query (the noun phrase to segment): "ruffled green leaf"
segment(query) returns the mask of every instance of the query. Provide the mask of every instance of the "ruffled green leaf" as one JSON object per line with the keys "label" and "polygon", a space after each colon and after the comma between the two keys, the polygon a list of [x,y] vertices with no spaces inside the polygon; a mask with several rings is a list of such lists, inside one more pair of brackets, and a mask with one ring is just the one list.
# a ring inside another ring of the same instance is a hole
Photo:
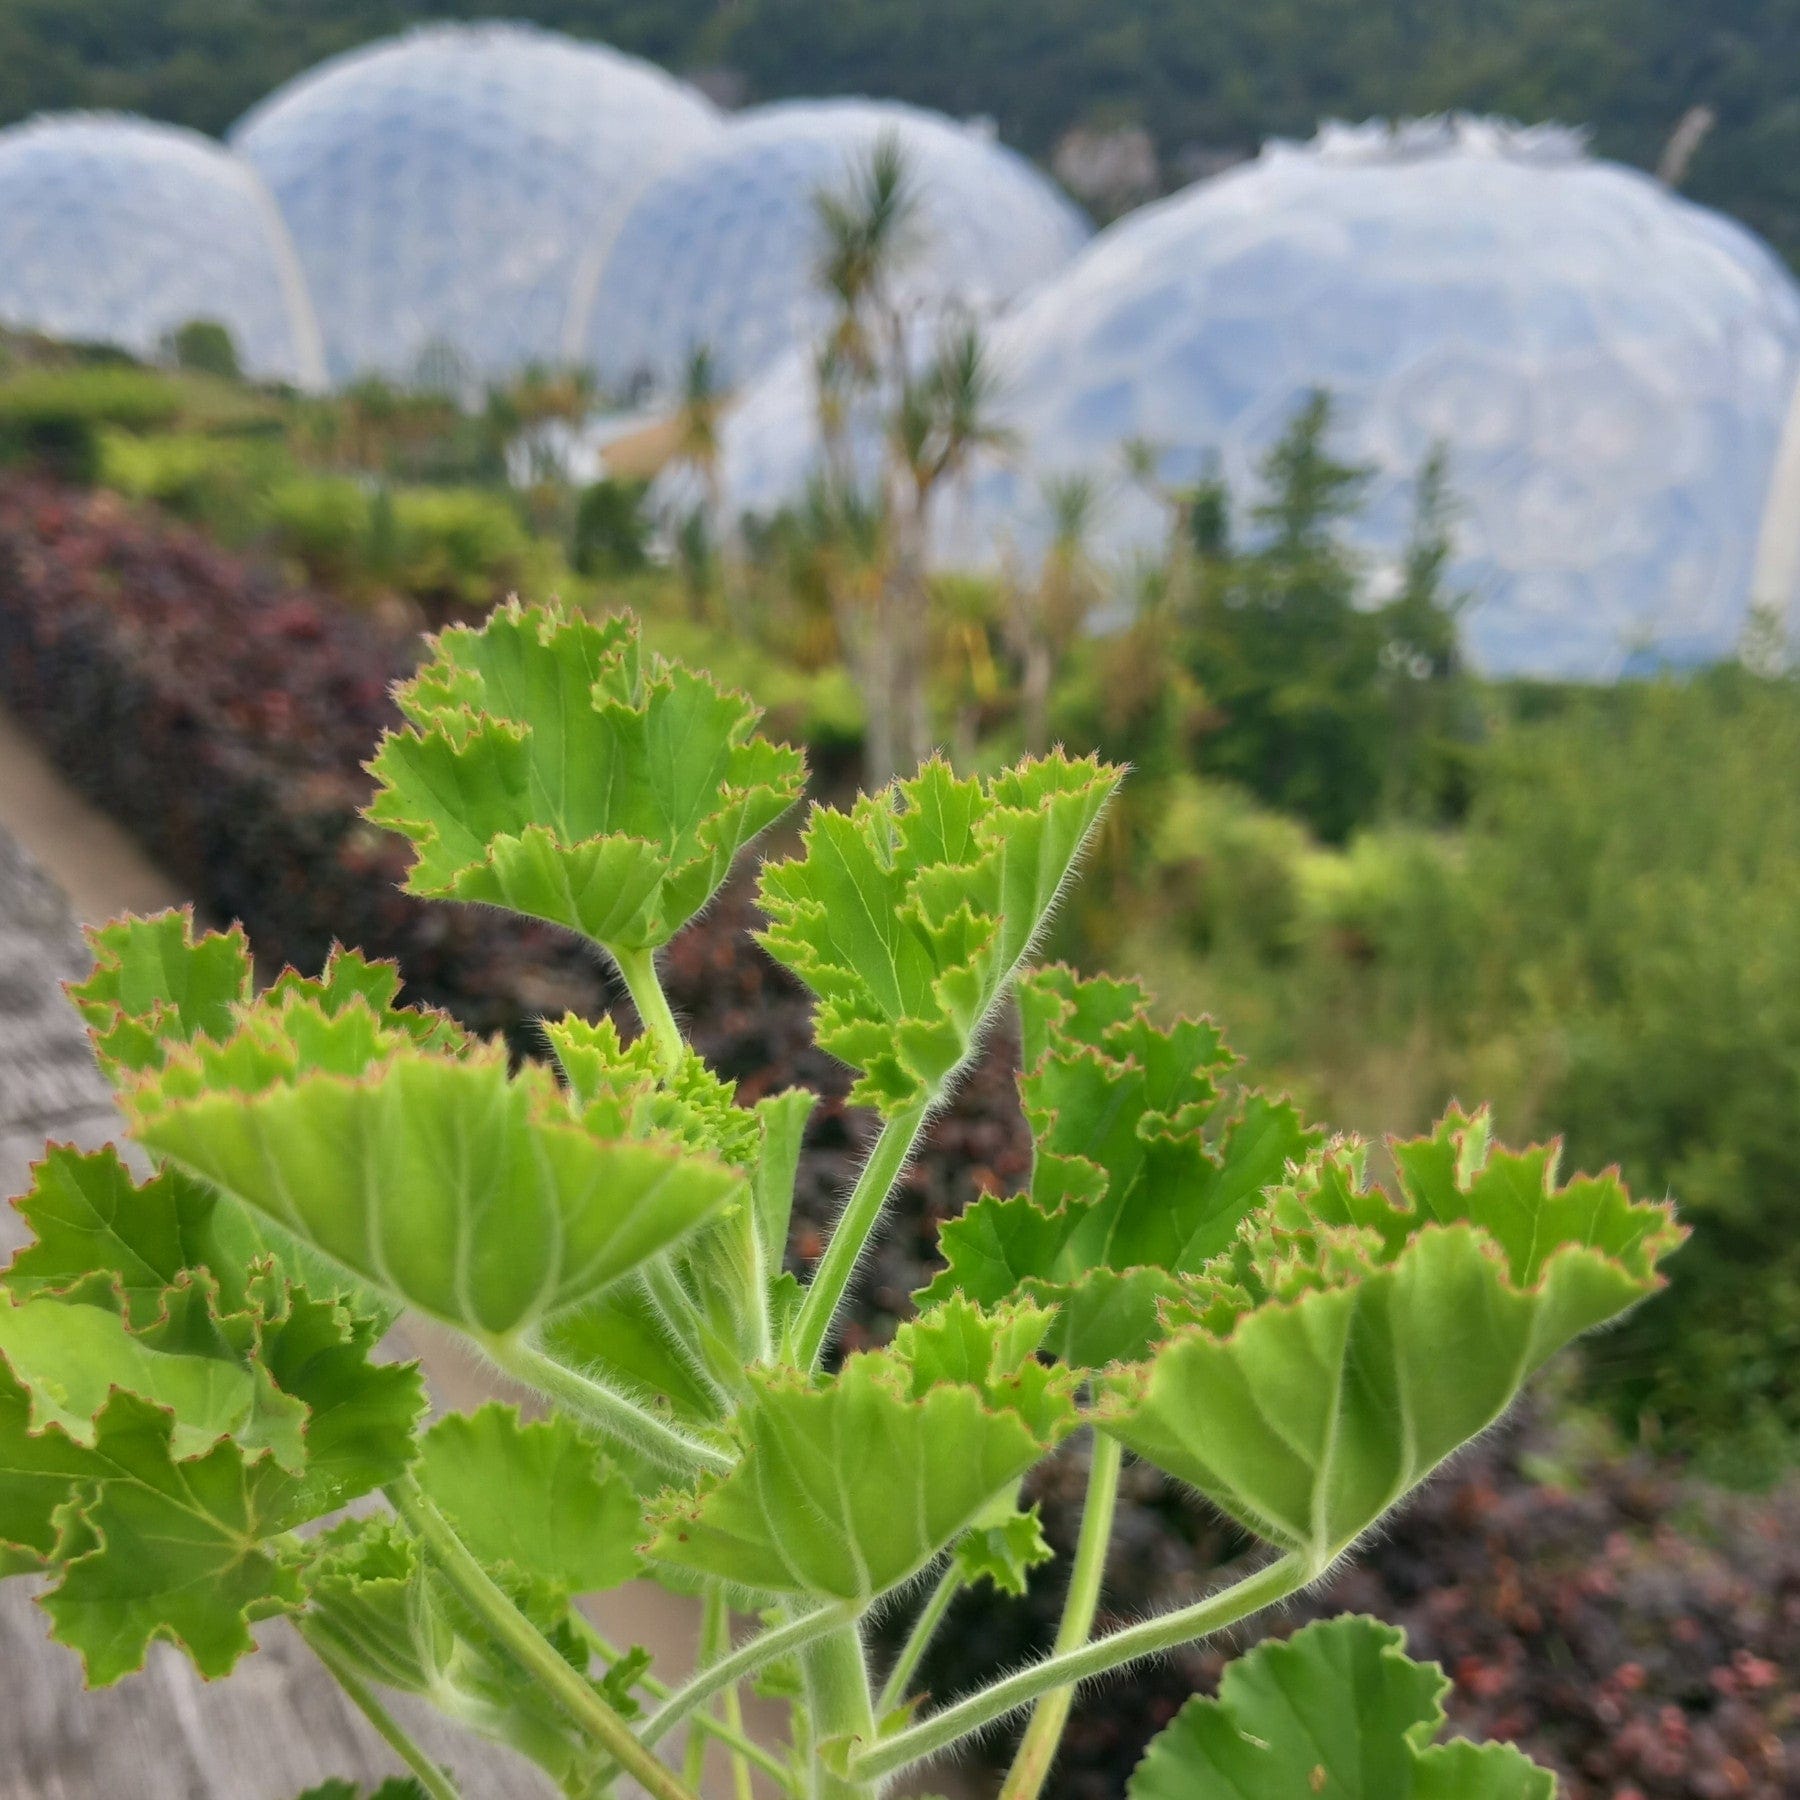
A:
{"label": "ruffled green leaf", "polygon": [[113,1078],[159,1065],[167,1048],[205,1036],[221,1038],[230,1032],[235,1009],[250,997],[253,974],[248,946],[241,928],[195,937],[191,907],[144,917],[125,917],[87,933],[96,961],[87,979],[68,988],[69,996],[91,1029],[101,1066]]}
{"label": "ruffled green leaf", "polygon": [[820,1046],[862,1072],[851,1098],[893,1114],[930,1102],[963,1064],[1038,935],[1122,772],[1091,759],[1070,760],[1058,753],[988,781],[960,780],[936,759],[913,777],[856,802],[850,813],[814,809],[799,859],[764,865],[760,898],[772,922],[760,941],[819,998],[814,1031]]}
{"label": "ruffled green leaf", "polygon": [[1051,1373],[1028,1363],[1009,1378],[994,1368],[985,1390],[937,1380],[891,1351],[852,1356],[837,1376],[811,1383],[787,1372],[755,1375],[752,1400],[737,1419],[744,1459],[732,1473],[704,1483],[696,1496],[669,1496],[651,1510],[650,1560],[760,1595],[800,1594],[866,1603],[912,1576],[972,1524],[1076,1423],[1069,1392],[1041,1379]]}
{"label": "ruffled green leaf", "polygon": [[1133,983],[1080,979],[1064,968],[1047,968],[1022,978],[1019,987],[1026,1069],[1019,1086],[1035,1142],[1033,1177],[1028,1194],[980,1199],[939,1233],[946,1266],[918,1298],[927,1306],[961,1293],[988,1307],[1017,1296],[1053,1305],[1058,1313],[1047,1347],[1076,1368],[1142,1358],[1161,1334],[1159,1306],[1179,1293],[1179,1276],[1198,1272],[1227,1247],[1273,1183],[1320,1142],[1289,1103],[1254,1095],[1227,1113],[1219,1084],[1234,1061],[1216,1028],[1203,1020],[1157,1029],[1146,1016],[1147,995]]}
{"label": "ruffled green leaf", "polygon": [[97,1418],[115,1387],[169,1410],[172,1453],[178,1458],[198,1456],[229,1435],[249,1450],[268,1448],[289,1471],[304,1467],[305,1404],[279,1390],[254,1358],[253,1323],[245,1318],[233,1334],[210,1312],[210,1295],[193,1287],[169,1290],[171,1314],[142,1329],[131,1329],[104,1286],[91,1282],[73,1298],[43,1297],[21,1301],[0,1289],[0,1355],[30,1397],[28,1429],[39,1434],[54,1424],[79,1445],[92,1447]]}
{"label": "ruffled green leaf", "polygon": [[744,1180],[730,1169],[651,1144],[601,1140],[579,1122],[549,1071],[531,1065],[512,1076],[498,1047],[454,1062],[368,1035],[366,1018],[344,1037],[299,1006],[287,1023],[308,1022],[307,1042],[244,1034],[218,1051],[178,1060],[128,1097],[135,1133],[147,1146],[251,1208],[378,1291],[480,1337],[513,1337],[613,1284],[744,1192]]}
{"label": "ruffled green leaf", "polygon": [[1366,1617],[1345,1617],[1308,1626],[1285,1642],[1266,1642],[1227,1667],[1217,1699],[1194,1698],[1152,1743],[1128,1785],[1128,1800],[1554,1800],[1555,1778],[1509,1745],[1432,1744],[1447,1720],[1441,1702],[1450,1685],[1437,1665],[1408,1660],[1402,1631]]}
{"label": "ruffled green leaf", "polygon": [[41,1602],[51,1619],[53,1637],[81,1654],[90,1686],[104,1686],[141,1667],[150,1640],[163,1637],[184,1647],[203,1676],[222,1676],[253,1646],[249,1626],[255,1619],[291,1608],[299,1599],[298,1578],[282,1550],[267,1543],[296,1523],[294,1479],[267,1455],[251,1458],[227,1439],[197,1459],[181,1459],[174,1446],[172,1414],[134,1395],[116,1391],[96,1421],[86,1482],[56,1513],[57,1538],[49,1554],[61,1577]]}
{"label": "ruffled green leaf", "polygon": [[102,1067],[117,1084],[162,1067],[170,1052],[205,1041],[220,1044],[242,1031],[246,1014],[282,1014],[296,1001],[331,1019],[354,1007],[371,1014],[381,1028],[423,1046],[455,1054],[467,1045],[466,1034],[445,1014],[398,1005],[399,975],[396,965],[366,959],[357,952],[334,947],[320,976],[314,979],[287,969],[266,993],[252,1000],[253,969],[248,944],[240,927],[195,935],[191,908],[144,917],[126,917],[88,933],[96,961],[87,980],[70,986],[70,997],[90,1027]]}
{"label": "ruffled green leaf", "polygon": [[1055,1553],[1043,1535],[1038,1507],[1021,1510],[1012,1506],[994,1523],[979,1522],[957,1540],[952,1552],[953,1563],[962,1582],[968,1586],[985,1579],[999,1591],[1018,1597],[1026,1593],[1029,1570],[1054,1559]]}
{"label": "ruffled green leaf", "polygon": [[704,677],[640,652],[635,621],[623,615],[598,625],[556,609],[513,606],[495,610],[480,629],[454,627],[435,638],[433,658],[397,694],[409,726],[385,737],[370,767],[380,786],[367,816],[408,838],[416,851],[407,886],[416,894],[492,903],[569,928],[615,951],[642,952],[666,943],[717,891],[737,855],[802,795],[805,769],[799,753],[754,735],[758,710]]}
{"label": "ruffled green leaf", "polygon": [[600,1591],[631,1579],[641,1571],[635,1547],[641,1535],[641,1507],[629,1482],[613,1467],[597,1443],[566,1414],[523,1425],[515,1409],[492,1402],[471,1414],[449,1414],[425,1433],[415,1477],[476,1557],[571,1594]]}
{"label": "ruffled green leaf", "polygon": [[227,1311],[240,1302],[249,1276],[248,1263],[221,1247],[216,1215],[222,1202],[216,1192],[178,1171],[166,1169],[139,1185],[110,1145],[92,1152],[52,1145],[34,1170],[31,1191],[13,1202],[34,1234],[34,1241],[19,1251],[3,1276],[6,1288],[20,1298],[65,1291],[98,1273],[112,1278],[124,1300],[127,1317],[137,1326],[152,1323],[163,1311],[165,1291],[184,1274],[206,1269],[218,1283]]}
{"label": "ruffled green leaf", "polygon": [[1315,1158],[1204,1276],[1188,1284],[1179,1327],[1143,1366],[1109,1377],[1099,1424],[1136,1453],[1196,1488],[1247,1528],[1323,1568],[1452,1452],[1501,1416],[1531,1372],[1575,1336],[1621,1313],[1661,1283],[1656,1264],[1682,1237],[1667,1206],[1633,1203],[1611,1175],[1554,1188],[1548,1152],[1489,1153],[1485,1120],[1451,1116],[1433,1137],[1394,1152],[1405,1177],[1399,1205],[1367,1185],[1360,1147],[1344,1143]]}

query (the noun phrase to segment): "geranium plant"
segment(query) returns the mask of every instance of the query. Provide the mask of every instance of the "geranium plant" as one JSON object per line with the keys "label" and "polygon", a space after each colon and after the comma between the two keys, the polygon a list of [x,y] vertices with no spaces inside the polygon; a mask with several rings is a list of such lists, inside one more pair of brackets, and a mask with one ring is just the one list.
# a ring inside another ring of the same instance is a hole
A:
{"label": "geranium plant", "polygon": [[[544,1021],[545,1058],[520,1064],[445,1016],[400,1005],[395,970],[348,951],[256,992],[248,944],[171,913],[97,931],[94,973],[73,992],[144,1160],[52,1147],[18,1204],[35,1237],[0,1280],[0,1550],[6,1570],[39,1575],[51,1631],[102,1685],[138,1669],[153,1638],[178,1643],[207,1677],[230,1671],[262,1619],[288,1617],[432,1797],[459,1791],[394,1718],[383,1695],[411,1693],[534,1761],[565,1795],[600,1796],[624,1775],[661,1800],[693,1800],[710,1755],[751,1791],[853,1800],[1030,1708],[1007,1795],[1043,1792],[1076,1684],[1246,1619],[1320,1578],[1444,1459],[1499,1417],[1545,1358],[1650,1293],[1679,1228],[1606,1175],[1558,1184],[1551,1150],[1498,1151],[1480,1114],[1391,1148],[1392,1194],[1372,1183],[1366,1148],[1309,1127],[1289,1103],[1244,1091],[1211,1024],[1154,1025],[1137,985],[1031,966],[1032,950],[1121,774],[1055,753],[983,782],[935,764],[844,811],[815,807],[795,855],[763,866],[764,948],[817,995],[817,1041],[852,1068],[881,1129],[809,1281],[783,1270],[795,1173],[813,1095],[786,1091],[745,1106],[682,1038],[655,960],[804,786],[801,757],[758,736],[748,703],[644,652],[632,624],[515,607],[438,637],[375,758],[372,818],[412,841],[414,893],[506,907],[584,935],[615,961],[643,1024],[635,1038],[580,1016]],[[1551,1779],[1510,1747],[1436,1743],[1444,1682],[1376,1622],[1352,1618],[1253,1651],[1160,1737],[1133,1780],[1137,1797],[1547,1796]],[[891,1346],[832,1362],[833,1327],[898,1174],[1003,1008],[1017,1005],[1035,1163],[1026,1193],[984,1199],[943,1231],[944,1264]],[[915,1686],[930,1635],[964,1585],[1018,1589],[1048,1553],[1021,1483],[1079,1436],[1088,1439],[1089,1496],[1053,1651],[947,1703]],[[1269,1547],[1250,1572],[1195,1604],[1094,1635],[1121,1458],[1153,1461]],[[672,1686],[594,1628],[579,1601],[643,1574],[701,1600],[699,1665]],[[409,1311],[450,1329],[539,1399],[427,1420],[421,1372],[376,1351]],[[747,1736],[738,1699],[747,1682],[788,1701],[785,1743]],[[867,1622],[898,1606],[916,1614],[899,1656],[876,1667]]]}

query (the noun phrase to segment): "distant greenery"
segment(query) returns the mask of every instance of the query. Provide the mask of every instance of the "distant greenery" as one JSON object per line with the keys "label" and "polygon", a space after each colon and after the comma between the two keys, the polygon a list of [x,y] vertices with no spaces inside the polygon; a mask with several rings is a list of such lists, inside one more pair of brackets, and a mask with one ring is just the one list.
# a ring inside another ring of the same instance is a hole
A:
{"label": "distant greenery", "polygon": [[1341,1126],[1404,1132],[1458,1095],[1493,1094],[1507,1133],[1564,1136],[1572,1167],[1617,1157],[1635,1190],[1674,1194],[1696,1236],[1672,1290],[1589,1348],[1591,1388],[1628,1427],[1699,1452],[1715,1474],[1753,1482],[1800,1455],[1800,1161],[1791,1124],[1800,1113],[1800,942],[1794,928],[1800,856],[1800,681],[1725,667],[1694,677],[1591,690],[1490,689],[1491,735],[1475,761],[1470,816],[1455,832],[1389,822],[1358,833],[1342,851],[1322,847],[1295,821],[1220,783],[1183,775],[1167,787],[1154,833],[1136,865],[1136,901],[1114,905],[1109,960],[1158,982],[1173,1004],[1227,1016],[1248,1055],[1282,1069],[1311,1105]]}
{"label": "distant greenery", "polygon": [[262,0],[0,0],[0,121],[59,106],[122,106],[218,132],[278,83],[327,55],[420,20],[509,14],[607,41],[685,70],[726,67],[742,74],[751,99],[836,91],[892,95],[966,114],[993,114],[1006,139],[1041,157],[1071,124],[1141,121],[1169,160],[1185,148],[1246,152],[1269,134],[1309,133],[1317,119],[1469,108],[1593,125],[1599,151],[1651,168],[1684,112],[1705,103],[1719,118],[1691,168],[1690,193],[1735,213],[1800,259],[1800,113],[1792,83],[1800,58],[1800,0],[1720,0],[1703,8],[1655,0],[1280,0],[1249,8],[1212,0],[905,0],[520,0],[429,5],[412,0],[311,0],[303,7]]}

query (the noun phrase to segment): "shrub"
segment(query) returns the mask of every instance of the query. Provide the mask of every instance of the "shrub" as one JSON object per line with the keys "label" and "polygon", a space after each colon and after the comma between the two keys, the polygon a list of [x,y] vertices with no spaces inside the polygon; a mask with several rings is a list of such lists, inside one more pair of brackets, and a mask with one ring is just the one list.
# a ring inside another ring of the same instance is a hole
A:
{"label": "shrub", "polygon": [[643,508],[647,482],[605,478],[582,488],[578,501],[570,556],[575,571],[586,576],[615,576],[632,574],[648,567],[649,523]]}
{"label": "shrub", "polygon": [[395,562],[391,574],[396,586],[441,613],[493,605],[519,585],[542,553],[507,496],[478,489],[398,488],[392,492]]}
{"label": "shrub", "polygon": [[368,555],[373,515],[373,499],[367,484],[347,476],[295,475],[277,484],[267,499],[267,523],[271,541],[280,552],[293,558],[312,580],[354,592],[370,575]]}

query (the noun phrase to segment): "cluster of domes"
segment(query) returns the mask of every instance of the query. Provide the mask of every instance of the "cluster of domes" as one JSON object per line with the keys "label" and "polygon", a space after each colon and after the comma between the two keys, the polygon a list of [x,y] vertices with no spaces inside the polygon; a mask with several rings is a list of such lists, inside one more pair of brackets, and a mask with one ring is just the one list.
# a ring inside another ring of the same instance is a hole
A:
{"label": "cluster of domes", "polygon": [[[1257,159],[1125,218],[1009,315],[990,336],[1016,451],[976,472],[942,513],[938,555],[957,564],[1033,559],[1049,532],[1044,482],[1073,470],[1122,476],[1122,446],[1136,438],[1157,447],[1166,483],[1190,482],[1215,463],[1238,495],[1253,491],[1259,463],[1313,388],[1335,400],[1338,451],[1373,470],[1357,530],[1377,566],[1403,552],[1420,465],[1441,445],[1457,510],[1455,581],[1471,595],[1464,642],[1487,670],[1604,678],[1633,665],[1693,662],[1729,653],[1744,624],[1755,552],[1800,359],[1800,289],[1759,239],[1637,172],[1589,157],[1575,133],[1442,120],[1406,128],[1331,128],[1310,144],[1273,144]],[[753,390],[726,427],[725,480],[734,502],[765,509],[789,497],[817,456],[806,369],[793,363]],[[1098,526],[1099,547],[1123,558],[1152,547],[1167,521],[1151,497],[1119,479]]]}
{"label": "cluster of domes", "polygon": [[[695,89],[642,61],[527,26],[427,26],[323,63],[255,107],[221,145],[183,130],[107,115],[43,119],[0,131],[0,322],[152,352],[180,325],[204,317],[226,325],[248,372],[312,387],[372,372],[405,381],[450,368],[476,384],[541,364],[585,364],[611,393],[667,400],[700,346],[740,397],[723,430],[722,483],[733,510],[767,512],[797,497],[818,461],[813,344],[824,322],[815,196],[853,175],[884,135],[901,141],[920,205],[900,293],[921,339],[947,308],[986,316],[1012,449],[976,467],[941,509],[936,555],[945,563],[1029,565],[1047,537],[1045,483],[1072,470],[1120,475],[1127,441],[1151,442],[1171,484],[1216,466],[1240,494],[1310,389],[1335,400],[1338,450],[1373,470],[1357,530],[1378,569],[1403,551],[1418,468],[1437,446],[1446,452],[1470,651],[1487,670],[1588,676],[1727,653],[1742,630],[1760,537],[1767,600],[1791,603],[1800,539],[1768,505],[1772,479],[1800,490],[1800,407],[1783,439],[1800,365],[1800,289],[1758,239],[1640,174],[1590,157],[1575,133],[1464,120],[1326,129],[1132,214],[1090,241],[1085,220],[1042,175],[979,128],[891,102],[785,102],[725,116]],[[1097,547],[1122,563],[1150,548],[1167,523],[1150,497],[1120,478],[1109,493]]]}
{"label": "cluster of domes", "polygon": [[[917,293],[990,307],[1014,298],[1064,264],[1088,234],[1079,214],[1045,178],[978,129],[911,107],[856,101],[783,104],[726,117],[695,88],[638,59],[530,26],[432,25],[336,57],[288,83],[240,120],[225,145],[133,118],[38,120],[0,133],[0,322],[150,349],[171,326],[206,316],[228,327],[250,372],[310,384],[376,374],[403,381],[450,367],[479,383],[539,365],[586,363],[611,386],[668,388],[702,343],[740,380],[804,337],[818,316],[810,290],[816,190],[842,181],[885,131],[904,142],[922,206]],[[269,323],[271,285],[286,295],[287,340]]]}

